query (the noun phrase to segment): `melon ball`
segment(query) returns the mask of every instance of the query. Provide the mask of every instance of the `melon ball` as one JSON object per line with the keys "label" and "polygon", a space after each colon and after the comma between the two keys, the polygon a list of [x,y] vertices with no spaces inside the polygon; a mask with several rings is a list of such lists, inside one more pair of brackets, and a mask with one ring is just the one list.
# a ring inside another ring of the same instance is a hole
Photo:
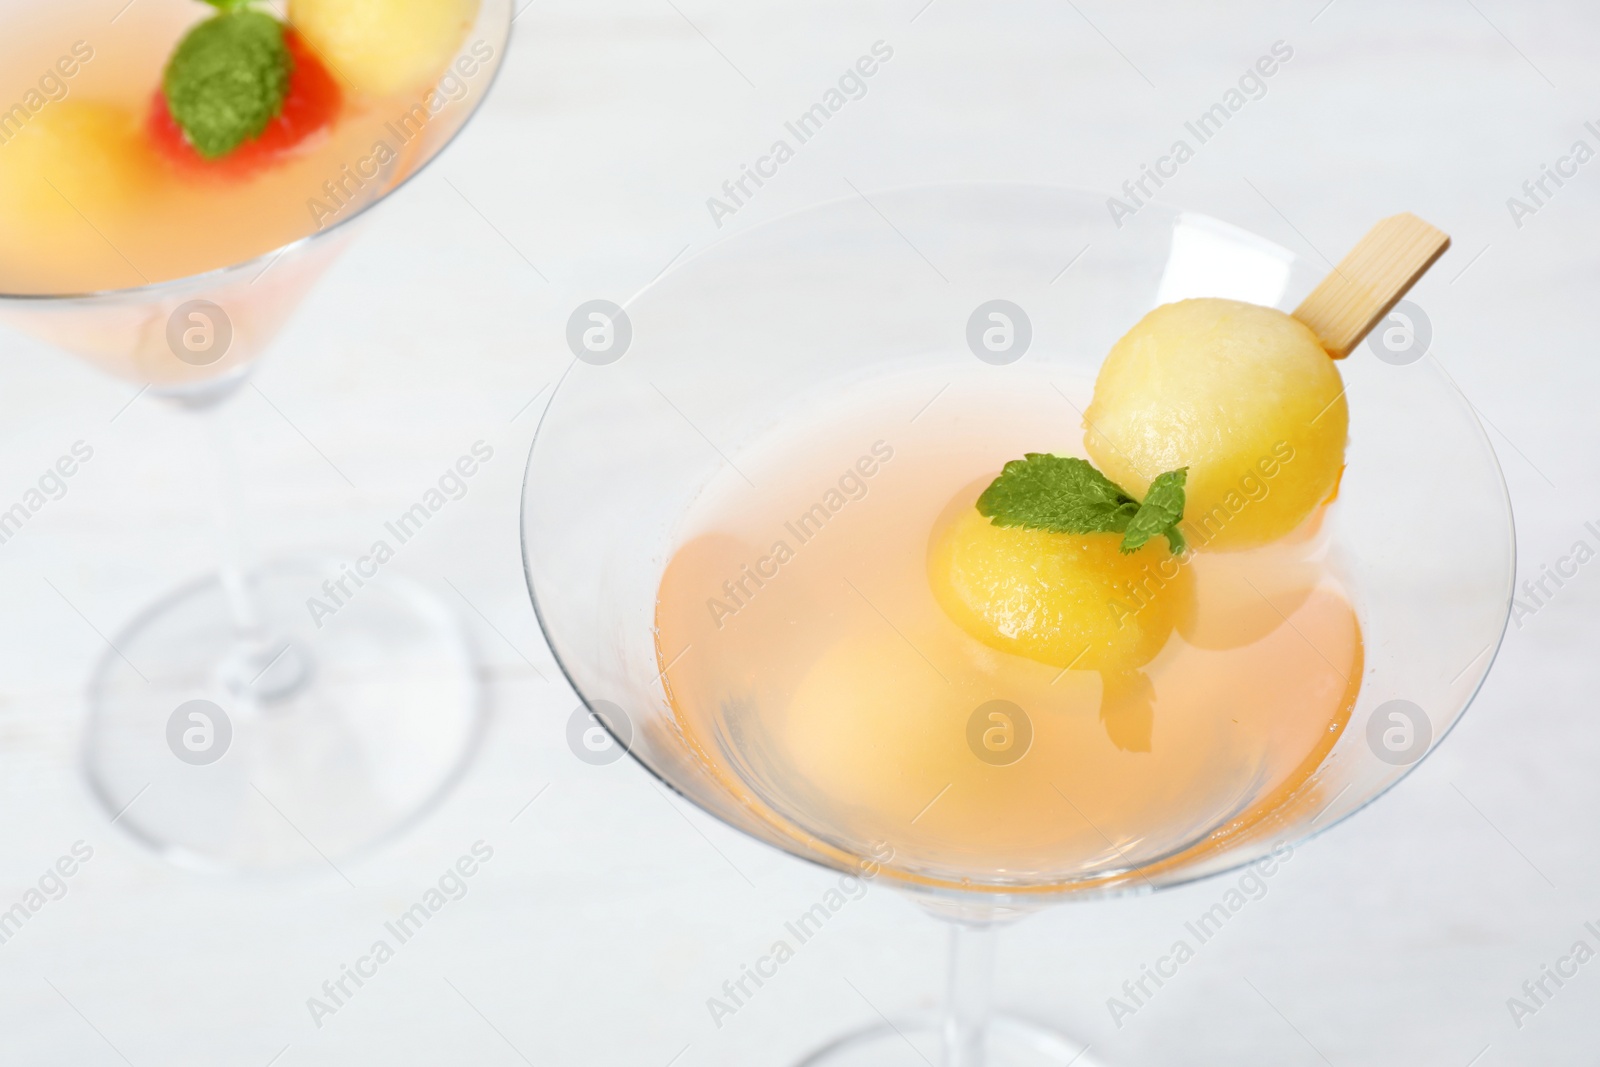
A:
{"label": "melon ball", "polygon": [[1092,402],[1085,411],[1085,445],[1096,466],[1131,494],[1142,497],[1157,474],[1187,466],[1187,501],[1182,529],[1191,544],[1202,549],[1241,549],[1267,543],[1292,531],[1332,494],[1343,468],[1349,414],[1338,369],[1309,328],[1282,311],[1232,300],[1204,298],[1163,305],[1150,312],[1114,345],[1098,374]]}
{"label": "melon ball", "polygon": [[383,96],[426,88],[440,76],[456,53],[477,16],[478,0],[289,0],[289,21],[332,70],[364,95]]}
{"label": "melon ball", "polygon": [[151,177],[151,158],[134,112],[114,105],[92,101],[66,100],[49,103],[33,114],[0,149],[0,240],[30,251],[35,272],[42,281],[65,271],[75,277],[106,275],[106,287],[139,283],[139,278],[116,251]]}
{"label": "melon ball", "polygon": [[1058,667],[1113,672],[1132,670],[1150,661],[1166,642],[1180,616],[1189,610],[1191,581],[1181,559],[1171,554],[1164,538],[1156,538],[1131,554],[1120,551],[1121,534],[1100,533],[1079,535],[996,525],[970,506],[936,536],[928,558],[932,591],[945,612],[972,637],[990,647]]}
{"label": "melon ball", "polygon": [[70,100],[49,104],[33,115],[0,150],[0,214],[8,225],[24,224],[53,230],[69,220],[82,226],[84,216],[97,223],[106,211],[125,207],[149,176],[150,159],[144,148],[134,112],[114,105],[89,101]]}
{"label": "melon ball", "polygon": [[[983,699],[959,678],[955,685],[943,679],[903,638],[881,626],[847,634],[821,654],[797,684],[783,720],[783,745],[807,784],[836,807],[848,810],[857,835],[903,835],[919,812],[942,787],[969,771],[974,761],[966,740],[967,720]],[[911,638],[921,648],[934,648],[938,642],[915,633]],[[889,828],[877,824],[886,814],[893,820]]]}

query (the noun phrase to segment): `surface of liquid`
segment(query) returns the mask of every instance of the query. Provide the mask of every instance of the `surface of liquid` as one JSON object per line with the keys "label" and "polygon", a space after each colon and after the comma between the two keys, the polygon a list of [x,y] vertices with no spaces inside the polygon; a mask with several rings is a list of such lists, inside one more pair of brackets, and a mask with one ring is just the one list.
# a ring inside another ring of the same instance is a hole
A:
{"label": "surface of liquid", "polygon": [[787,420],[788,430],[736,455],[688,514],[659,588],[657,643],[667,693],[683,736],[729,791],[776,824],[856,856],[892,854],[895,870],[940,882],[1033,885],[1089,880],[1139,868],[1248,830],[1317,788],[1312,776],[1347,722],[1361,676],[1361,631],[1348,597],[1326,566],[1321,511],[1291,537],[1259,550],[1188,557],[1195,606],[1152,662],[1117,678],[1059,668],[992,649],[954,624],[934,600],[926,570],[930,537],[971,502],[1005,462],[1032,450],[1082,456],[1080,415],[1092,383],[1010,369],[963,377],[916,375],[867,383],[821,406],[827,415]]}

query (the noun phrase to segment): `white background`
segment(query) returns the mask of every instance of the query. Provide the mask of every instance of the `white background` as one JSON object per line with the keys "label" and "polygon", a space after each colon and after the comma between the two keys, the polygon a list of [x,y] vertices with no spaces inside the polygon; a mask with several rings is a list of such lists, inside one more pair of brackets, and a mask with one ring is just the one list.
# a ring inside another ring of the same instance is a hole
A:
{"label": "white background", "polygon": [[[535,0],[517,21],[507,71],[476,123],[437,165],[388,203],[294,319],[257,379],[288,421],[247,389],[232,410],[246,448],[251,541],[260,554],[362,545],[479,437],[497,456],[396,565],[444,590],[453,581],[493,624],[464,609],[483,657],[493,717],[482,752],[454,794],[410,836],[345,872],[260,884],[181,873],[131,845],[88,800],[74,767],[85,679],[103,643],[45,582],[48,578],[105,633],[184,579],[208,550],[191,427],[145,396],[114,421],[134,390],[15,334],[0,335],[0,500],[14,500],[77,438],[92,442],[96,458],[0,554],[0,900],[10,903],[78,838],[96,850],[69,890],[0,950],[0,1063],[72,1065],[460,1064],[783,1065],[835,1030],[937,1000],[943,961],[939,932],[915,907],[881,887],[849,906],[734,1018],[715,1029],[704,1000],[765,950],[833,877],[750,842],[660,793],[630,761],[592,768],[571,755],[563,731],[575,701],[543,648],[519,571],[516,494],[538,407],[518,413],[565,365],[562,330],[570,309],[594,296],[623,301],[682,252],[806,204],[863,190],[952,178],[1021,179],[1112,189],[1159,155],[1277,39],[1295,56],[1162,193],[1163,200],[1217,215],[1307,254],[1336,256],[1380,216],[1411,209],[1454,235],[1455,247],[1413,294],[1432,316],[1435,352],[1490,423],[1515,503],[1524,574],[1560,557],[1600,513],[1594,324],[1600,162],[1592,163],[1519,229],[1505,201],[1600,119],[1593,62],[1600,17],[1593,5],[1482,0],[1155,4],[1081,0],[848,0]],[[1600,962],[1591,963],[1519,1030],[1505,1002],[1600,919],[1600,864],[1594,850],[1600,735],[1591,673],[1598,564],[1511,632],[1483,695],[1442,748],[1380,804],[1304,848],[1153,1002],[1115,1029],[1105,1003],[1228,886],[1211,881],[1151,898],[1058,907],[1003,935],[999,996],[1010,1006],[1076,1033],[1110,1064],[1591,1064],[1600,1005]],[[480,837],[496,849],[464,900],[449,906],[335,1017],[313,1027],[305,1000]],[[880,38],[896,49],[862,100],[853,102],[720,232],[704,202]]]}

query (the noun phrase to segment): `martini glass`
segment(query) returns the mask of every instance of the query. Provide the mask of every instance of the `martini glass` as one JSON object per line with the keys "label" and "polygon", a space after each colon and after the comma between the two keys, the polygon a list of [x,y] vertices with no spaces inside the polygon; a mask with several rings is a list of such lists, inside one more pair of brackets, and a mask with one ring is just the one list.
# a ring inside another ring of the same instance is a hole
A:
{"label": "martini glass", "polygon": [[[1307,779],[1242,823],[1200,818],[1156,851],[1117,841],[1095,862],[1003,866],[877,855],[798,804],[687,738],[671,705],[656,647],[657,595],[690,506],[783,422],[859,394],[865,385],[915,371],[922,381],[970,381],[975,369],[993,387],[1037,388],[1040,374],[1060,376],[1064,396],[1092,379],[1113,342],[1153,306],[1182,298],[1217,295],[1291,310],[1325,272],[1269,241],[1212,219],[1151,204],[1114,223],[1104,196],[1022,184],[952,184],[850,197],[738,234],[672,271],[618,313],[605,310],[543,415],[526,470],[523,506],[524,565],[533,603],[554,655],[593,716],[655,777],[715,817],[763,842],[830,869],[873,876],[901,889],[951,926],[951,967],[944,1019],[900,1019],[836,1037],[803,1062],[831,1067],[931,1063],[941,1049],[945,1067],[1089,1063],[1080,1042],[990,1010],[994,933],[1002,924],[1053,902],[1149,892],[1261,862],[1350,815],[1397,783],[1451,729],[1483,681],[1505,629],[1512,591],[1515,538],[1504,483],[1488,438],[1418,329],[1388,332],[1341,363],[1351,414],[1346,476],[1325,522],[1329,566],[1347,590],[1364,635],[1365,659],[1349,723]],[[978,344],[968,324],[996,300],[1009,301],[1013,343],[1002,357]]]}
{"label": "martini glass", "polygon": [[[422,122],[413,113],[400,149],[346,184],[337,219],[302,238],[244,262],[173,280],[104,292],[0,296],[0,321],[93,363],[187,413],[195,424],[216,527],[216,569],[175,590],[114,633],[92,676],[81,759],[90,790],[123,830],[176,863],[211,869],[270,872],[334,861],[397,833],[427,810],[459,774],[481,730],[481,703],[473,656],[457,617],[432,592],[398,574],[381,574],[360,559],[286,558],[253,565],[245,559],[238,504],[239,484],[222,413],[289,316],[374,206],[417,174],[458,134],[484,98],[500,66],[510,32],[511,0],[484,0],[452,66],[469,64],[471,89],[438,97]],[[306,606],[313,596],[336,610],[314,619]]]}

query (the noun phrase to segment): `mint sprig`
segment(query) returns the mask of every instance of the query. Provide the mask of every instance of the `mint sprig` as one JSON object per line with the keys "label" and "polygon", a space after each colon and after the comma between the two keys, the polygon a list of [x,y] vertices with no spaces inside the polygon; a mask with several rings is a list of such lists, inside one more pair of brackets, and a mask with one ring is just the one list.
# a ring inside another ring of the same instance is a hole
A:
{"label": "mint sprig", "polygon": [[1161,474],[1152,481],[1144,501],[1128,524],[1121,547],[1124,552],[1136,551],[1156,535],[1165,535],[1174,554],[1184,552],[1185,542],[1177,526],[1182,517],[1186,501],[1186,484],[1187,466]]}
{"label": "mint sprig", "polygon": [[1023,460],[1007,462],[1000,475],[978,498],[977,509],[999,526],[1016,526],[1065,532],[1122,532],[1137,512],[1139,503],[1083,459],[1030,452]]}
{"label": "mint sprig", "polygon": [[247,0],[207,0],[220,9],[220,13],[196,25],[180,40],[163,73],[163,91],[171,114],[202,158],[219,159],[246,141],[259,135],[280,112],[288,89],[293,64],[284,37],[284,25],[274,17],[246,6]]}
{"label": "mint sprig", "polygon": [[1186,466],[1156,477],[1142,504],[1083,459],[1030,452],[1021,460],[1010,461],[976,501],[977,510],[997,526],[1036,529],[1069,534],[1122,533],[1121,552],[1135,552],[1156,535],[1165,536],[1173,554],[1184,552],[1186,544],[1178,528],[1186,501]]}

